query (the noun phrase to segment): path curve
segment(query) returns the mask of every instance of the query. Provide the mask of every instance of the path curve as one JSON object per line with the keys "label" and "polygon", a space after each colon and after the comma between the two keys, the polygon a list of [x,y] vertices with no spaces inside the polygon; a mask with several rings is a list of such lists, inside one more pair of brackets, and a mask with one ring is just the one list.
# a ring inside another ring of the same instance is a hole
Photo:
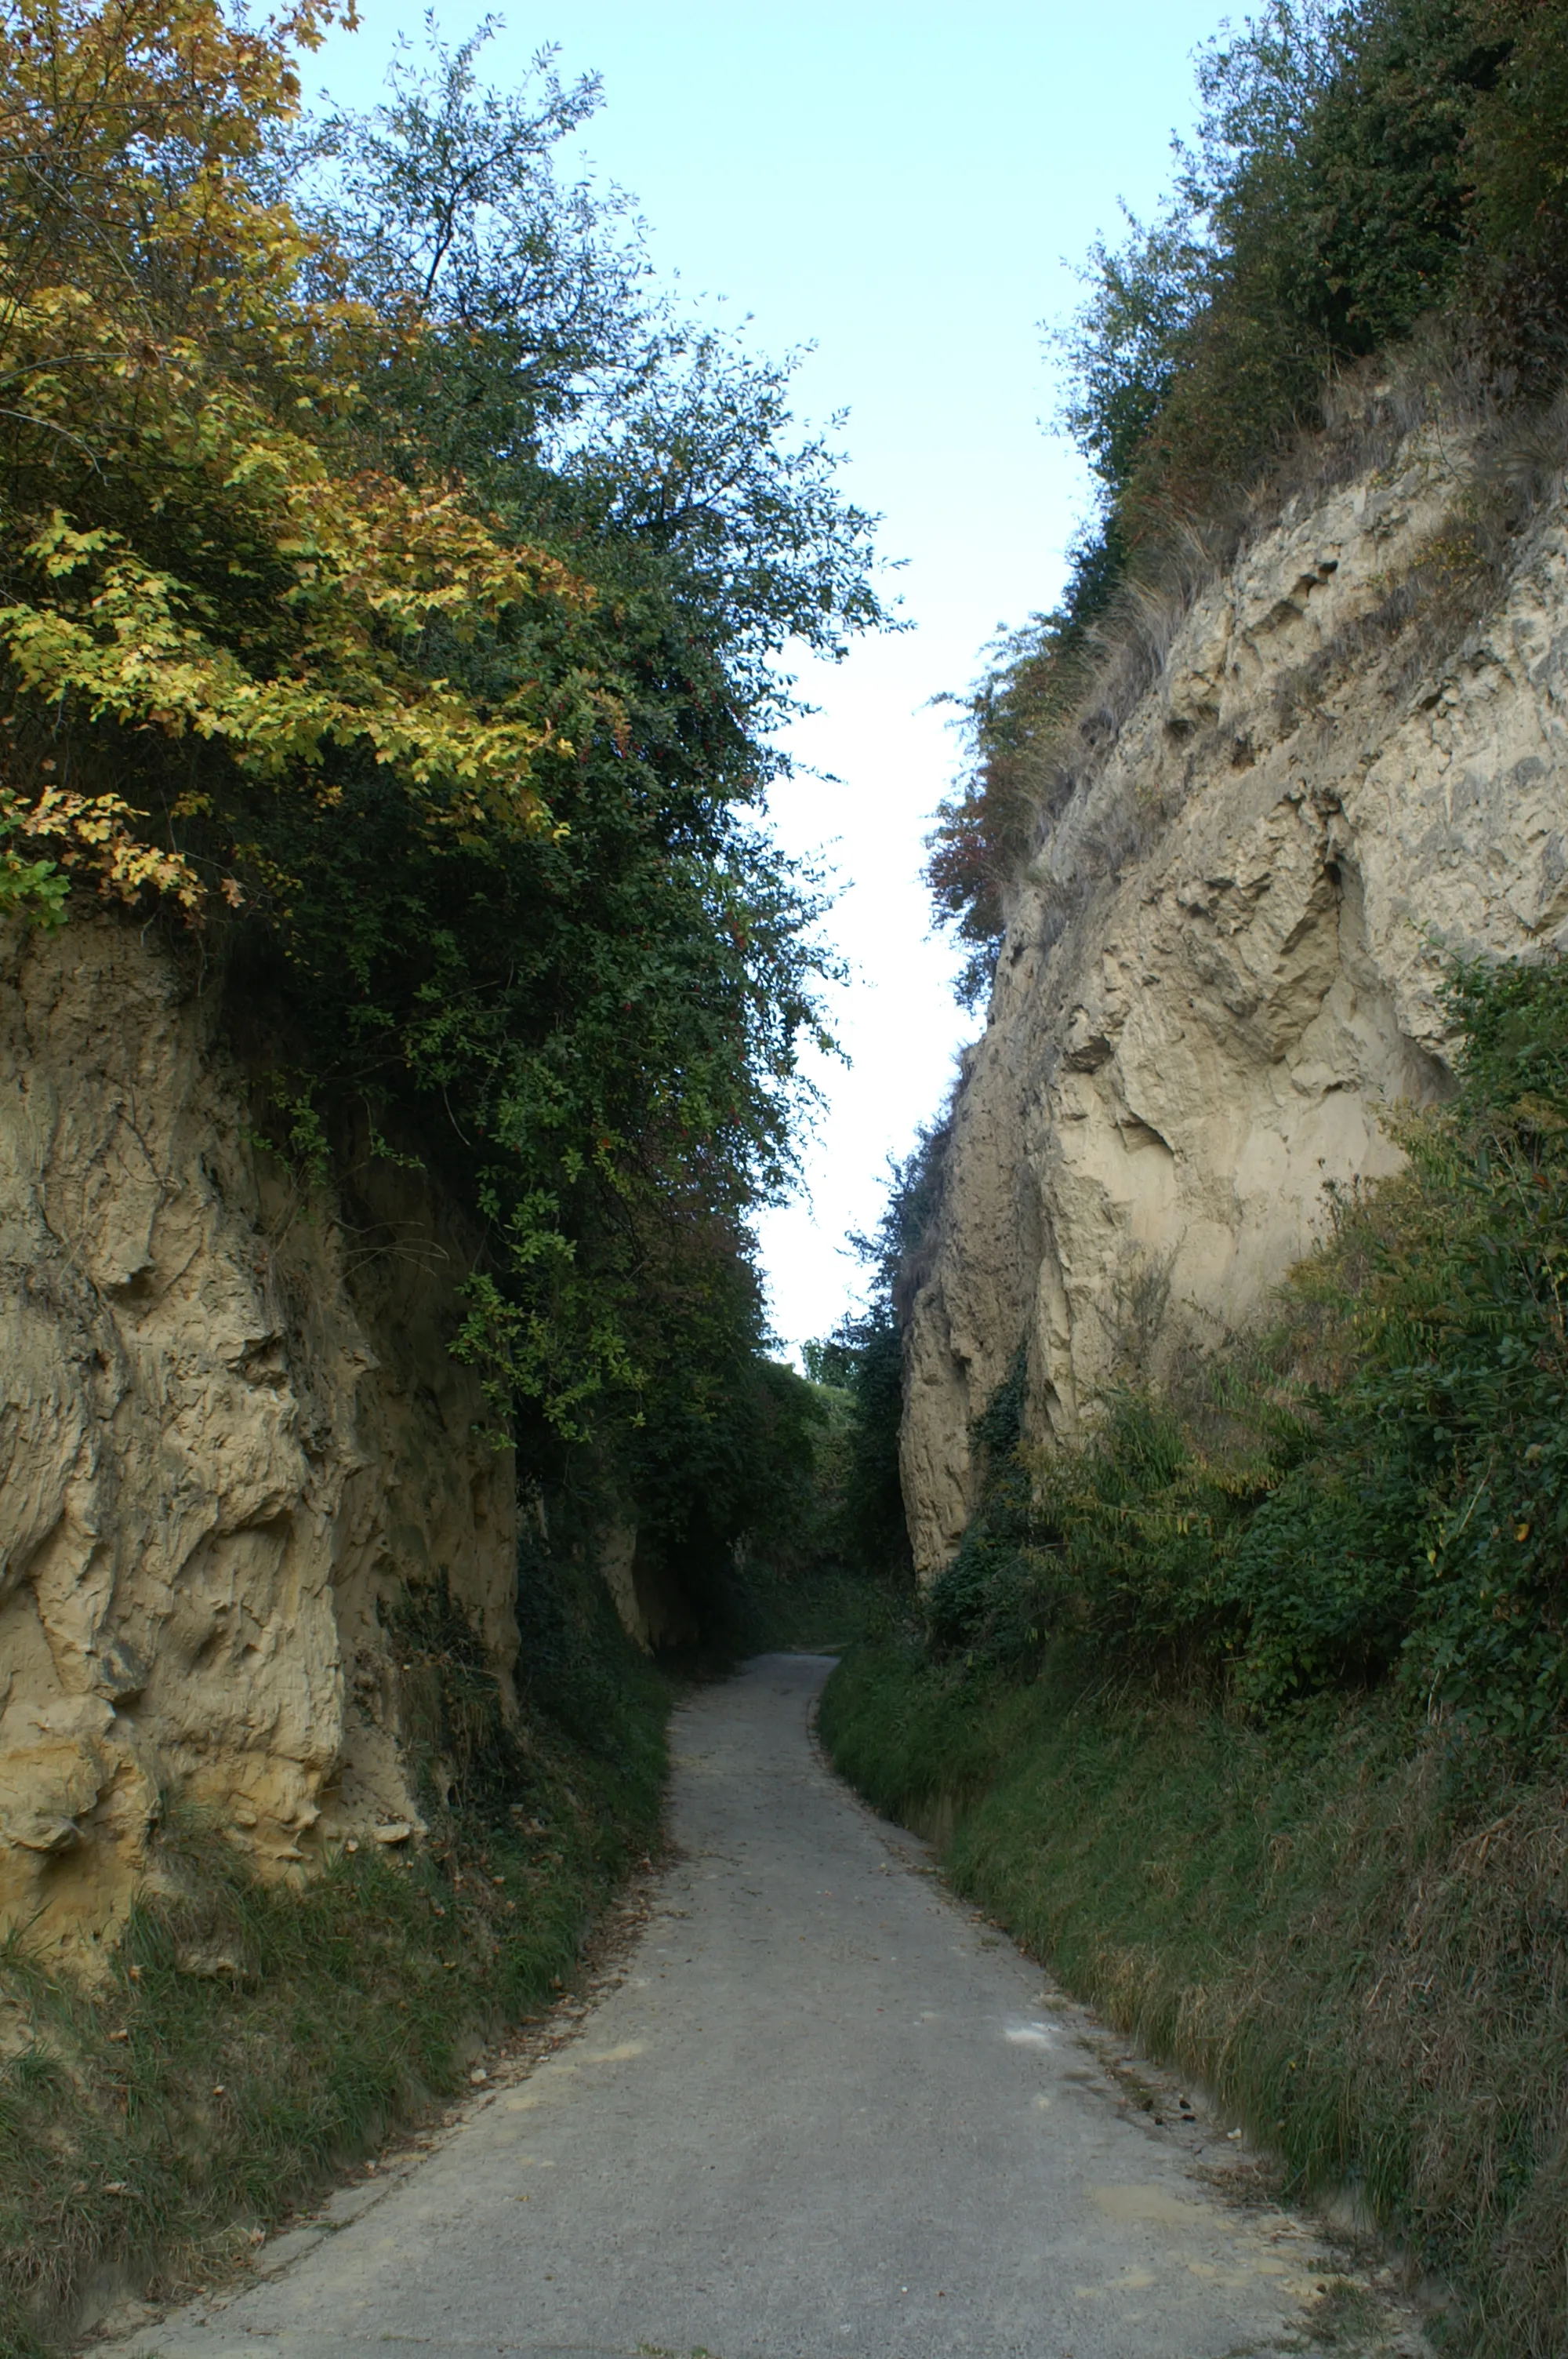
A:
{"label": "path curve", "polygon": [[564,2359],[1205,2359],[1315,2350],[1309,2316],[1334,2262],[1303,2221],[1226,2196],[1238,2155],[1220,2125],[1152,2121],[1023,1956],[934,1882],[922,1847],[874,1819],[830,1777],[811,1748],[807,1716],[831,1659],[773,1655],[699,1695],[676,1716],[672,1812],[676,1854],[623,1979],[559,2053],[491,2101],[360,2217],[217,2310],[181,2312],[125,2348],[178,2359],[351,2359],[373,2352]]}

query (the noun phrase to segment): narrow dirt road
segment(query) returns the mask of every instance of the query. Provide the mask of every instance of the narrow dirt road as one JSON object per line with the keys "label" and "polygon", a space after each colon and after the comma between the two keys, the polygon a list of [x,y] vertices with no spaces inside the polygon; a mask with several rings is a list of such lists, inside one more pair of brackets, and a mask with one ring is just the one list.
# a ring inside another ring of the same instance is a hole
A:
{"label": "narrow dirt road", "polygon": [[[492,2099],[359,2218],[217,2310],[186,2312],[139,2334],[129,2349],[171,2359],[336,2359],[368,2351],[681,2359],[1224,2359],[1320,2349],[1312,2317],[1335,2261],[1301,2220],[1238,2200],[1243,2171],[1223,2125],[1179,2119],[1173,2089],[1162,2125],[1129,2096],[1125,2082],[1042,1991],[1040,1972],[921,1872],[922,1850],[866,1813],[822,1768],[808,1741],[808,1711],[831,1663],[775,1655],[697,1698],[676,1720],[674,1831],[678,1854],[625,1977],[557,2056]],[[1347,2347],[1416,2350],[1389,2313]],[[1346,2350],[1343,2304],[1333,2347]]]}

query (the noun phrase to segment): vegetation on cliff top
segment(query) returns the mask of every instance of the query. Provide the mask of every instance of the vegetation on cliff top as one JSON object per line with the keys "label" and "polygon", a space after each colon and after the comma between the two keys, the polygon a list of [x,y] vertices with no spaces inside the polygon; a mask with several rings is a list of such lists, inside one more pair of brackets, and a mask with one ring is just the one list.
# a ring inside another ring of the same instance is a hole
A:
{"label": "vegetation on cliff top", "polygon": [[1094,498],[1061,604],[1004,638],[966,705],[967,773],[936,814],[927,874],[937,913],[970,952],[961,988],[970,1005],[988,988],[1011,886],[1105,733],[1090,684],[1122,627],[1135,632],[1142,604],[1235,549],[1252,495],[1303,429],[1321,427],[1325,397],[1371,365],[1398,368],[1400,350],[1440,322],[1447,364],[1503,410],[1551,400],[1568,353],[1568,211],[1560,160],[1568,127],[1568,10],[1553,0],[1271,0],[1257,16],[1218,34],[1198,55],[1195,142],[1175,147],[1174,189],[1158,217],[1090,250],[1078,316],[1053,338],[1067,364],[1062,424],[1087,462]]}
{"label": "vegetation on cliff top", "polygon": [[483,1232],[461,1346],[484,1371],[535,1481],[615,1462],[622,1489],[651,1488],[648,1547],[674,1549],[695,1516],[727,1547],[754,1516],[748,1484],[776,1419],[806,1414],[760,1370],[763,1325],[747,1221],[789,1171],[800,1039],[821,1037],[817,889],[772,843],[758,809],[790,690],[776,659],[787,641],[829,655],[880,619],[867,518],[837,494],[833,453],[790,421],[786,370],[675,315],[655,295],[624,203],[559,181],[551,151],[598,103],[592,80],[564,87],[543,53],[520,92],[482,86],[484,31],[397,68],[384,105],[307,122],[296,62],[341,12],[309,0],[259,26],[205,0],[12,0],[0,12],[0,903],[52,923],[103,900],[159,919],[205,989],[222,984],[238,1046],[266,1080],[280,1150],[342,1171],[363,1151],[418,1157]]}

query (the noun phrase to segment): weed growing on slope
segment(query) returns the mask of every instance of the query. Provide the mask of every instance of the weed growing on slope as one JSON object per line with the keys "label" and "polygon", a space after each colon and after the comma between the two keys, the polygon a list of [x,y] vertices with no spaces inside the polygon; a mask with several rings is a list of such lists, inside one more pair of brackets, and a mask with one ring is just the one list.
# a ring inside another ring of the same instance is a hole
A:
{"label": "weed growing on slope", "polygon": [[1456,973],[1449,999],[1464,1051],[1453,1102],[1400,1126],[1406,1169],[1340,1200],[1327,1242],[1292,1274],[1273,1328],[1151,1386],[1134,1348],[1084,1451],[1044,1454],[1022,1440],[1023,1354],[976,1428],[983,1494],[960,1548],[906,1626],[850,1655],[826,1691],[821,1727],[838,1765],[877,1805],[938,1835],[956,1879],[1121,2027],[1211,2084],[1308,2190],[1346,2184],[1465,2293],[1473,2346],[1499,2359],[1553,2359],[1568,2346],[1568,966],[1550,962]]}

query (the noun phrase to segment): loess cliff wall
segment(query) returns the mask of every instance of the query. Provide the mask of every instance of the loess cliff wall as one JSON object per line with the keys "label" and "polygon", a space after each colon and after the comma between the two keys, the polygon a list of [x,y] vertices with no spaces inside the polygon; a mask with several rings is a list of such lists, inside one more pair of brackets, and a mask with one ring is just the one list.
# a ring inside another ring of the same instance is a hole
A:
{"label": "loess cliff wall", "polygon": [[420,1827],[406,1729],[409,1690],[382,1613],[406,1589],[444,1575],[506,1683],[515,1664],[516,1507],[512,1457],[484,1438],[481,1389],[447,1349],[470,1247],[424,1179],[384,1161],[367,1166],[352,1219],[325,1188],[307,1188],[259,1148],[249,1124],[250,1091],[215,1038],[211,1006],[185,987],[167,954],[127,925],[86,919],[54,935],[0,929],[0,1921],[76,1954],[111,1937],[139,1880],[157,1873],[157,1830],[172,1807],[206,1812],[272,1874],[304,1873],[330,1841],[405,1841]]}
{"label": "loess cliff wall", "polygon": [[1090,706],[1077,732],[1078,768],[1017,892],[983,1037],[967,1054],[946,1148],[939,1209],[910,1278],[902,1465],[916,1569],[928,1581],[952,1558],[974,1499],[973,1422],[1023,1352],[1028,1438],[1070,1446],[1109,1375],[1130,1367],[1155,1378],[1179,1346],[1212,1347],[1250,1317],[1325,1223],[1329,1190],[1398,1162],[1383,1117],[1392,1104],[1440,1096],[1448,1082],[1439,983],[1452,955],[1530,956],[1568,938],[1568,530],[1560,481],[1498,560],[1476,543],[1479,458],[1474,440],[1428,429],[1407,440],[1390,464],[1292,503],[1220,576],[1149,623],[1154,678],[1125,712]]}

